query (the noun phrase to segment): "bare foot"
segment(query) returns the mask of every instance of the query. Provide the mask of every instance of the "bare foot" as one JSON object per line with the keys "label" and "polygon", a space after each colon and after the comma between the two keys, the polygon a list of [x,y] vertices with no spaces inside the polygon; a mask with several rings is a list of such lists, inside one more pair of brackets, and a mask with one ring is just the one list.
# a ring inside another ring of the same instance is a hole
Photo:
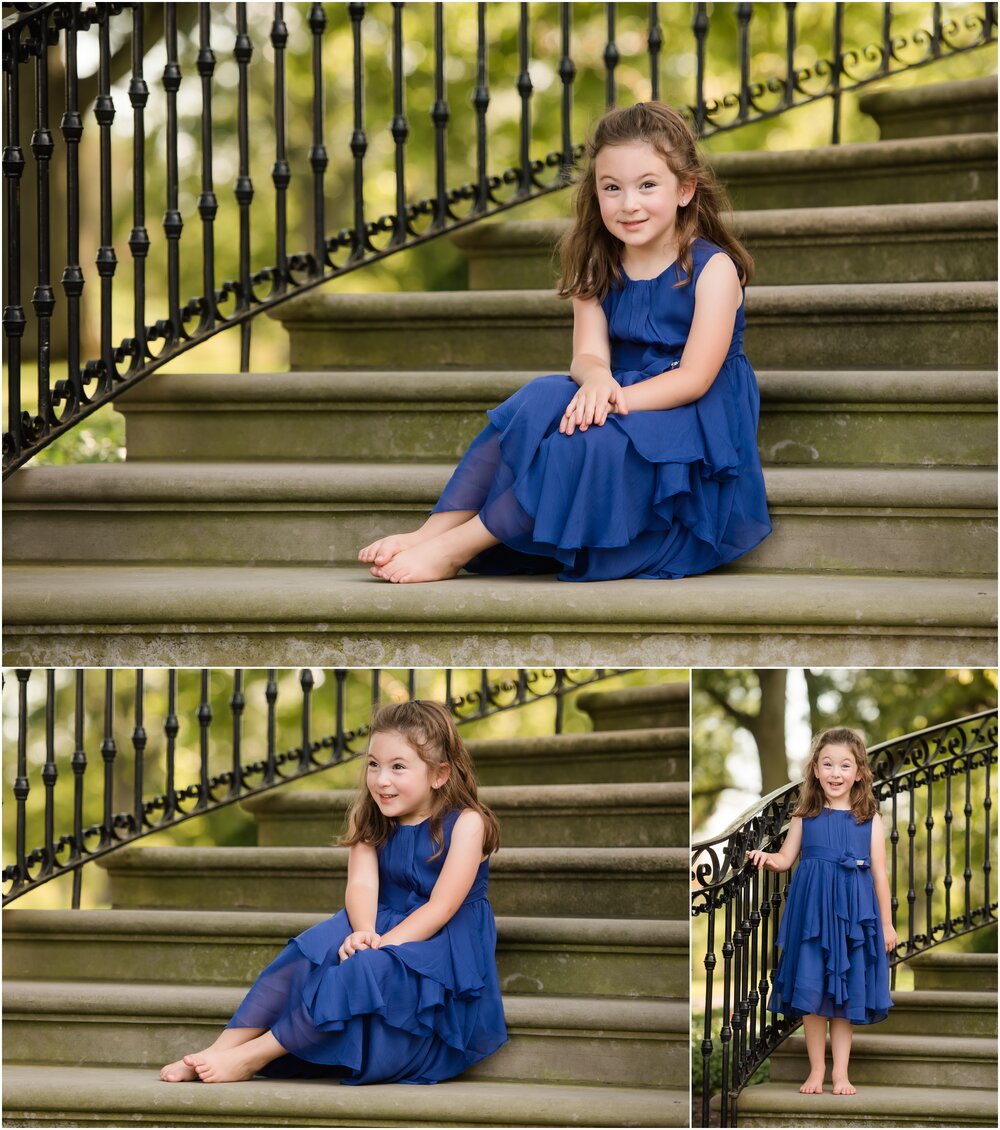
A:
{"label": "bare foot", "polygon": [[377,566],[382,566],[386,564],[397,554],[403,550],[412,547],[429,538],[435,536],[433,533],[425,534],[422,529],[406,533],[388,535],[361,549],[358,554],[359,561]]}
{"label": "bare foot", "polygon": [[428,542],[401,551],[384,566],[371,569],[373,575],[394,583],[417,583],[443,580],[453,578],[466,562],[452,558],[439,537]]}
{"label": "bare foot", "polygon": [[168,1082],[193,1082],[198,1080],[197,1072],[183,1058],[163,1067],[160,1072],[160,1080]]}
{"label": "bare foot", "polygon": [[269,1060],[258,1057],[248,1043],[236,1047],[217,1050],[209,1050],[184,1058],[191,1061],[191,1066],[203,1083],[218,1083],[242,1081],[251,1079]]}
{"label": "bare foot", "polygon": [[825,1072],[811,1072],[800,1088],[800,1093],[807,1094],[820,1094],[823,1090],[823,1083]]}
{"label": "bare foot", "polygon": [[833,1079],[832,1093],[835,1095],[852,1095],[856,1094],[856,1088],[850,1083],[849,1079],[846,1077]]}

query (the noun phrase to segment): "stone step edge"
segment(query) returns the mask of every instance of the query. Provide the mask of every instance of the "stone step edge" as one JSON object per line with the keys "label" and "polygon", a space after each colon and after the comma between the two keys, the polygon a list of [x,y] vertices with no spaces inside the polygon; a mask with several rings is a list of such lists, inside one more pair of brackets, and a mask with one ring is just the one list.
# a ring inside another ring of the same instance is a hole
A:
{"label": "stone step edge", "polygon": [[954,1007],[957,1003],[962,1007],[981,1009],[985,1011],[996,1011],[1000,1000],[1000,993],[995,989],[970,990],[934,989],[914,989],[893,994],[894,1010],[939,1010]]}
{"label": "stone step edge", "polygon": [[[971,200],[959,202],[928,202],[872,205],[866,208],[828,206],[758,210],[736,210],[731,213],[731,226],[747,238],[772,237],[780,241],[785,237],[843,235],[859,242],[884,233],[897,234],[924,241],[933,237],[935,231],[950,232],[980,231],[996,240],[998,205],[996,201]],[[467,254],[485,251],[492,255],[521,256],[528,250],[550,255],[557,240],[572,226],[569,219],[539,219],[535,220],[500,220],[464,228],[450,236],[450,240]]]}
{"label": "stone step edge", "polygon": [[[443,1086],[419,1087],[403,1084],[385,1084],[362,1087],[332,1087],[329,1083],[305,1080],[279,1081],[261,1079],[219,1087],[162,1084],[155,1071],[139,1068],[85,1068],[66,1066],[19,1065],[4,1067],[3,1080],[5,1113],[11,1118],[18,1111],[87,1113],[86,1125],[102,1113],[127,1115],[130,1125],[143,1110],[163,1119],[184,1119],[190,1125],[253,1125],[266,1115],[276,1119],[271,1125],[323,1124],[384,1125],[498,1125],[497,1113],[501,1111],[504,1125],[564,1127],[570,1121],[579,1126],[688,1125],[689,1096],[686,1091],[537,1083],[454,1080]],[[207,1122],[214,1114],[220,1121]]]}
{"label": "stone step edge", "polygon": [[[109,1020],[115,1017],[134,1017],[141,1013],[160,1019],[175,1018],[203,1020],[219,1017],[223,1021],[234,1013],[246,994],[246,986],[184,985],[93,981],[47,981],[8,979],[4,980],[4,1017],[7,1022],[19,1016],[37,1019],[43,1016],[89,1016]],[[643,1032],[688,1036],[690,1025],[687,1001],[610,997],[579,997],[503,994],[504,1011],[508,1029]]]}
{"label": "stone step edge", "polygon": [[[282,510],[294,502],[303,510],[325,510],[338,503],[345,508],[402,505],[429,507],[437,498],[455,467],[450,463],[329,463],[312,461],[268,463],[143,461],[34,468],[16,477],[4,492],[3,507],[6,512],[56,510],[70,506],[98,510],[126,507],[190,512],[201,506],[251,506],[255,511]],[[853,508],[925,511],[945,507],[980,508],[996,504],[997,482],[995,470],[976,467],[934,467],[890,466],[872,467],[798,466],[765,466],[764,475],[769,504],[778,507],[822,507],[840,511]]]}
{"label": "stone step edge", "polygon": [[[12,941],[20,938],[77,940],[83,937],[140,939],[157,938],[204,940],[286,940],[327,919],[330,915],[277,911],[141,910],[21,910],[11,907],[4,912],[4,932]],[[496,916],[498,943],[606,948],[608,943],[607,921],[596,919]],[[623,919],[615,925],[614,948],[687,951],[689,928],[685,920]]]}
{"label": "stone step edge", "polygon": [[[461,631],[465,625],[493,624],[499,612],[506,635],[517,625],[529,624],[534,634],[593,625],[594,600],[599,601],[604,621],[621,631],[698,626],[766,625],[770,633],[787,627],[885,628],[967,628],[981,634],[996,623],[995,586],[987,579],[819,574],[726,573],[636,584],[628,580],[560,584],[549,577],[484,578],[466,575],[447,582],[394,586],[372,579],[362,567],[288,566],[111,566],[94,564],[50,567],[10,564],[4,568],[4,619],[8,634],[29,629],[33,635],[47,626],[85,630],[90,626],[128,625],[128,630],[164,630],[164,625],[225,624],[232,630],[266,621],[270,633],[292,625],[337,625],[338,631],[365,630],[391,623],[397,633],[433,625],[436,631]],[[61,594],[74,593],[70,606]]]}
{"label": "stone step edge", "polygon": [[[872,1034],[854,1031],[852,1035],[852,1053],[864,1057],[912,1058],[937,1060],[946,1054],[948,1058],[997,1061],[998,1044],[996,1037],[954,1036],[928,1036],[920,1034]],[[804,1034],[796,1033],[785,1040],[771,1055],[800,1058],[806,1054]]]}
{"label": "stone step edge", "polygon": [[909,968],[918,970],[943,969],[954,970],[977,969],[996,970],[998,966],[998,953],[960,953],[937,952],[933,950],[911,957],[906,963]]}
{"label": "stone step edge", "polygon": [[[289,404],[308,403],[311,408],[338,408],[355,399],[363,409],[392,407],[415,411],[434,411],[440,401],[477,411],[540,375],[538,371],[444,369],[403,371],[313,370],[220,374],[162,373],[115,399],[116,409],[126,412],[182,412],[190,400],[202,411],[215,403],[241,411],[289,409]],[[833,392],[839,402],[855,401],[867,404],[873,401],[873,389],[883,396],[875,402],[891,407],[902,402],[988,403],[995,409],[998,379],[996,371],[972,369],[944,370],[766,370],[756,372],[763,401],[823,402]]]}
{"label": "stone step edge", "polygon": [[[856,1119],[862,1116],[903,1116],[907,1118],[951,1114],[955,1125],[962,1125],[961,1114],[970,1114],[978,1118],[995,1116],[997,1107],[997,1091],[962,1088],[865,1085],[857,1096],[834,1096],[828,1090],[820,1095],[801,1095],[794,1084],[763,1083],[743,1089],[738,1100],[738,1109],[741,1115],[759,1113],[790,1114],[801,1115],[804,1110],[820,1116],[838,1116]],[[717,1096],[712,1103],[717,1108]]]}

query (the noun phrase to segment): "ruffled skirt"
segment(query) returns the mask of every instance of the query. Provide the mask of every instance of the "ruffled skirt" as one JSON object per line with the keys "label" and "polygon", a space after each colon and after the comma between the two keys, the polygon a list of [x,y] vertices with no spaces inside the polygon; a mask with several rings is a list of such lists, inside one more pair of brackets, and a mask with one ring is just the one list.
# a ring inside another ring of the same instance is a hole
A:
{"label": "ruffled skirt", "polygon": [[[707,393],[698,401],[672,409],[608,416],[606,424],[567,436],[559,433],[559,422],[578,386],[567,376],[546,376],[532,381],[487,415],[490,422],[473,442],[438,501],[434,511],[477,511],[486,528],[501,541],[468,564],[469,571],[493,574],[559,571],[560,579],[584,581],[629,577],[674,578],[702,573],[732,561],[757,545],[771,531],[756,441],[759,399],[755,375],[744,354],[728,359]],[[624,387],[648,378],[647,372],[616,372],[616,377]]]}
{"label": "ruffled skirt", "polygon": [[[294,939],[262,973],[226,1027],[268,1029],[289,1054],[269,1064],[260,1074],[276,1077],[331,1075],[350,1085],[390,1082],[430,1084],[453,1078],[498,1049],[507,1039],[494,960],[495,928],[487,902],[464,904],[444,929],[429,940],[359,952],[340,963],[338,949],[352,930],[345,910]],[[375,928],[385,933],[405,918],[407,914],[380,906]]]}

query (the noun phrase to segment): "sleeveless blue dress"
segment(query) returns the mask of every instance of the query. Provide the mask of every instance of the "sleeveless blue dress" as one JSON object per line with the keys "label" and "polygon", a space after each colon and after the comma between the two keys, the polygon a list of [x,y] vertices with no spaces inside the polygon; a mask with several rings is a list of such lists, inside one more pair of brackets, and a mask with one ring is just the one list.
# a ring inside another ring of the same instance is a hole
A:
{"label": "sleeveless blue dress", "polygon": [[[289,1054],[267,1065],[260,1074],[282,1078],[294,1076],[339,1076],[342,1083],[434,1083],[453,1078],[497,1050],[507,1039],[495,958],[496,934],[494,917],[487,895],[489,860],[483,861],[469,894],[451,920],[431,939],[358,952],[342,963],[337,951],[352,929],[345,909],[295,938],[261,974],[226,1027],[268,1028]],[[444,852],[434,860],[429,820],[417,825],[400,825],[379,852],[379,886],[376,931],[383,935],[428,900],[446,857],[458,810],[444,816]]]}
{"label": "sleeveless blue dress", "polygon": [[789,889],[776,943],[783,949],[774,976],[768,1010],[795,1018],[808,1014],[847,1019],[853,1024],[871,1024],[885,1019],[890,1008],[888,963],[880,914],[870,867],[871,820],[858,825],[851,811],[824,808],[816,817],[803,818],[801,856]]}
{"label": "sleeveless blue dress", "polygon": [[[730,562],[756,546],[771,530],[756,439],[760,400],[755,374],[743,351],[744,311],[741,304],[726,358],[712,386],[698,401],[675,408],[608,416],[605,425],[567,436],[559,433],[559,422],[578,385],[567,375],[538,377],[487,414],[490,422],[469,446],[433,511],[474,510],[499,543],[465,566],[469,571],[495,575],[559,571],[559,579],[581,581],[630,577],[673,578],[702,573]],[[678,366],[694,316],[695,290],[703,267],[721,249],[700,238],[692,246],[691,283],[675,286],[685,275],[675,263],[652,280],[626,280],[601,302],[608,321],[613,376],[625,387]]]}

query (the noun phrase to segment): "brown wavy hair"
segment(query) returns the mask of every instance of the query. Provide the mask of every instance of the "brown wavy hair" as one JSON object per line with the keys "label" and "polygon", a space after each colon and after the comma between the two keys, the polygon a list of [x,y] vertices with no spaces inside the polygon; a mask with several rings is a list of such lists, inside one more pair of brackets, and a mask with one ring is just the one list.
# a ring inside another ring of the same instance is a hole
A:
{"label": "brown wavy hair", "polygon": [[824,748],[830,745],[842,745],[849,749],[854,756],[858,769],[858,775],[851,789],[851,809],[859,825],[875,817],[878,811],[878,803],[873,792],[873,779],[864,738],[858,731],[843,726],[826,730],[815,736],[810,747],[810,756],[797,804],[791,816],[810,817],[817,815],[825,806],[825,797],[814,769]]}
{"label": "brown wavy hair", "polygon": [[[372,715],[369,739],[379,733],[391,732],[399,735],[433,771],[443,764],[451,766],[449,776],[440,788],[434,790],[430,826],[432,841],[437,848],[429,859],[437,859],[445,848],[442,826],[444,814],[452,810],[475,809],[484,821],[483,853],[488,856],[499,848],[500,839],[498,819],[478,798],[478,784],[469,754],[459,734],[449,711],[439,703],[419,700],[377,706]],[[382,814],[367,787],[367,757],[359,794],[348,813],[347,832],[338,842],[344,847],[363,842],[378,847],[386,843],[395,830],[397,821]]]}
{"label": "brown wavy hair", "polygon": [[679,112],[660,102],[641,102],[627,108],[610,110],[596,124],[586,149],[587,163],[579,181],[574,202],[574,223],[560,240],[558,248],[562,264],[558,296],[603,299],[613,286],[624,284],[621,262],[623,243],[610,233],[601,219],[594,164],[596,157],[606,147],[638,142],[648,144],[663,159],[681,184],[695,183],[695,190],[687,205],[678,209],[676,227],[678,238],[678,281],[675,286],[689,285],[692,266],[691,246],[696,238],[704,238],[724,250],[736,265],[742,287],[751,282],[754,266],[752,258],[722,218],[724,213],[731,210],[727,195],[700,154],[694,134]]}

